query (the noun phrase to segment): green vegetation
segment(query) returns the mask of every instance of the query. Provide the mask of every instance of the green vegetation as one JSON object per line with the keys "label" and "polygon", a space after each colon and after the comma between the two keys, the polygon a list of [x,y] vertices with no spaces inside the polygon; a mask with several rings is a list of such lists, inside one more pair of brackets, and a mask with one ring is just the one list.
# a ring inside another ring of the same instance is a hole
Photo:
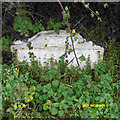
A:
{"label": "green vegetation", "polygon": [[[119,87],[118,80],[119,80],[118,75],[118,49],[116,46],[115,40],[111,40],[110,45],[109,43],[108,49],[104,56],[104,60],[102,61],[100,60],[96,66],[95,64],[94,72],[95,76],[93,81],[92,76],[92,72],[90,68],[90,63],[89,58],[86,66],[81,70],[77,67],[71,66],[69,69],[64,62],[64,59],[61,59],[61,62],[53,62],[53,58],[51,58],[51,65],[50,69],[47,63],[44,67],[39,62],[34,60],[34,55],[31,53],[29,53],[32,62],[30,66],[26,61],[19,62],[15,56],[13,64],[8,67],[5,63],[2,67],[2,93],[3,97],[2,104],[3,109],[2,110],[2,117],[7,118],[7,117],[12,119],[15,118],[57,118],[55,119],[64,118],[74,118],[78,117],[87,118],[102,118],[100,119],[109,118],[118,118],[119,113],[118,108],[118,85]],[[21,36],[27,34],[29,35],[29,30],[36,34],[40,30],[45,30],[41,23],[32,24],[30,18],[25,16],[27,14],[32,15],[24,10],[19,8],[16,12],[17,16],[14,19],[13,27],[15,31],[19,32]],[[47,29],[54,29],[55,32],[59,34],[59,29],[62,25],[66,25],[68,20],[70,16],[67,6],[65,11],[62,12],[63,16],[63,22],[59,23],[54,23],[54,20],[52,19],[49,20]],[[101,37],[102,38],[98,38],[99,30],[103,30],[101,27],[97,27],[96,30],[89,31],[89,36],[94,40],[94,36],[101,40],[101,41],[105,39],[103,31]],[[10,43],[9,38],[3,37],[2,42],[3,51],[10,50],[9,45]],[[87,4],[86,8],[89,9],[89,4]],[[79,59],[84,60],[83,56]],[[13,3],[9,7],[11,8]],[[68,25],[69,31],[70,29]],[[68,29],[65,30],[68,31]],[[57,68],[54,67],[57,66]]]}
{"label": "green vegetation", "polygon": [[[103,118],[118,118],[118,107],[117,103],[118,99],[118,65],[117,48],[114,45],[115,41],[111,41],[109,48],[108,53],[104,57],[104,61],[100,61],[95,67],[95,79],[96,80],[92,81],[90,66],[89,62],[83,70],[78,70],[77,67],[71,66],[71,68],[66,67],[64,62],[58,63],[54,63],[51,58],[51,63],[52,65],[50,69],[47,65],[43,68],[40,63],[34,60],[30,66],[25,61],[21,62],[17,65],[12,64],[11,66],[3,65],[2,71],[3,87],[2,85],[3,95],[3,117],[14,118],[14,117],[19,118],[38,118],[38,117],[42,118],[46,117],[50,118],[73,117],[82,116],[80,117],[98,118],[96,117]],[[90,107],[92,104],[98,105],[99,107],[93,106],[95,107]],[[82,107],[86,104],[89,104],[89,107]],[[26,105],[26,107],[20,107],[20,105]],[[57,68],[53,67],[57,64]],[[64,67],[64,75],[62,72]],[[12,106],[16,104],[16,108]],[[45,111],[42,113],[38,111]],[[114,46],[114,47],[110,47],[110,46]],[[102,105],[104,106],[100,107]]]}

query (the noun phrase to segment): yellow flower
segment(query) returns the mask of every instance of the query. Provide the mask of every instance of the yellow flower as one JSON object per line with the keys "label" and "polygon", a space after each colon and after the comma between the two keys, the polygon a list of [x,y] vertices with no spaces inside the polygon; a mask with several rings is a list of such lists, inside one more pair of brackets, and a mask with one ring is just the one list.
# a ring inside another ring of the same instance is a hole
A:
{"label": "yellow flower", "polygon": [[17,118],[18,115],[15,115],[14,118]]}
{"label": "yellow flower", "polygon": [[14,69],[17,71],[17,68]]}
{"label": "yellow flower", "polygon": [[74,28],[72,32],[74,34],[76,32]]}
{"label": "yellow flower", "polygon": [[18,105],[19,108],[21,108],[21,105]]}
{"label": "yellow flower", "polygon": [[9,74],[11,73],[7,72],[8,75],[11,75]]}
{"label": "yellow flower", "polygon": [[4,70],[7,71],[7,69]]}
{"label": "yellow flower", "polygon": [[23,104],[23,108],[27,107],[25,106],[27,105]]}

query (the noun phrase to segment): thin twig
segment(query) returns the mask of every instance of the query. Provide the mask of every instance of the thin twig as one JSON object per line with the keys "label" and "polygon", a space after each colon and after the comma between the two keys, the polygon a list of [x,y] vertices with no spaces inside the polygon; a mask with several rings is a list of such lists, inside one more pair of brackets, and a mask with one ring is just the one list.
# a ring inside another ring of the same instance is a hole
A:
{"label": "thin twig", "polygon": [[[71,30],[69,24],[68,19],[65,21],[67,21],[67,25],[69,29],[71,39],[73,48],[73,50],[77,63],[80,69],[80,64],[79,64],[75,50],[74,46],[74,42],[72,36]],[[61,0],[57,0],[59,3],[63,11],[65,11],[60,1]]]}

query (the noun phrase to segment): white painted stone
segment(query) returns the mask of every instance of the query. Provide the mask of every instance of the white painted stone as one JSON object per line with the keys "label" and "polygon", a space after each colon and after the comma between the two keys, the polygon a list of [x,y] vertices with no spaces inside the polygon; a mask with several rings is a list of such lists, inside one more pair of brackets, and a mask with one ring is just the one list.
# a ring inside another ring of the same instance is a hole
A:
{"label": "white painted stone", "polygon": [[[31,63],[28,53],[29,52],[33,52],[36,57],[36,58],[39,62],[40,59],[42,65],[44,66],[46,61],[48,60],[52,57],[58,61],[61,59],[59,57],[63,55],[65,52],[65,47],[66,49],[65,42],[67,37],[68,37],[69,45],[69,49],[72,45],[72,43],[70,38],[70,34],[63,30],[60,30],[60,34],[59,35],[54,32],[53,30],[48,30],[50,31],[44,31],[40,32],[31,38],[29,39],[28,40],[29,43],[30,41],[33,48],[31,51],[27,46],[28,43],[23,42],[19,40],[13,43],[16,44],[11,46],[11,50],[13,53],[13,47],[17,49],[18,52],[17,55],[18,60],[21,61],[25,60],[30,63]],[[95,45],[93,46],[92,42],[86,42],[86,40],[82,38],[82,36],[78,34],[74,34],[76,35],[72,38],[74,39],[76,37],[78,38],[77,41],[74,41],[75,51],[76,49],[77,58],[78,58],[82,55],[84,55],[87,60],[88,56],[89,55],[90,55],[91,67],[92,68],[94,68],[94,63],[97,63],[98,59],[98,55],[97,53],[99,50],[101,59],[103,59],[104,48],[102,48],[99,46]],[[68,54],[68,58],[65,58],[69,61],[74,60],[68,66],[72,65],[77,66],[77,63],[73,51],[69,56]],[[79,59],[79,61],[81,68],[85,66],[86,65],[86,61],[80,61]],[[77,43],[79,42],[83,42],[81,44]],[[47,44],[47,48],[46,46]]]}

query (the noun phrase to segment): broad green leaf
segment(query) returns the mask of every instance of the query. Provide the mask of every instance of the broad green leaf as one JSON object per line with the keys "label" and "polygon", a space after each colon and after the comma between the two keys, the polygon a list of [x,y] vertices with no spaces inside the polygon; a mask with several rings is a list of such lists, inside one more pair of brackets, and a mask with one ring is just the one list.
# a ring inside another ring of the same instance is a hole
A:
{"label": "broad green leaf", "polygon": [[58,87],[59,84],[58,80],[54,80],[56,81],[52,81],[53,88],[54,87]]}
{"label": "broad green leaf", "polygon": [[67,91],[66,91],[62,92],[62,93],[64,97],[67,96],[68,96],[67,93]]}
{"label": "broad green leaf", "polygon": [[40,29],[43,31],[44,31],[45,27],[44,29],[43,25]]}
{"label": "broad green leaf", "polygon": [[85,61],[85,57],[83,55],[78,58],[82,61]]}
{"label": "broad green leaf", "polygon": [[51,87],[51,83],[48,83],[46,86],[47,89],[50,89]]}
{"label": "broad green leaf", "polygon": [[55,20],[51,19],[50,19],[49,23],[52,25],[54,25],[54,22],[53,21]]}
{"label": "broad green leaf", "polygon": [[56,108],[52,108],[52,115],[56,115],[58,112],[58,111]]}
{"label": "broad green leaf", "polygon": [[75,37],[74,40],[77,41],[78,37]]}
{"label": "broad green leaf", "polygon": [[68,90],[68,94],[72,95],[74,93],[73,90],[74,89],[68,88],[67,92]]}
{"label": "broad green leaf", "polygon": [[57,107],[55,108],[59,107],[59,103],[52,103],[52,106]]}
{"label": "broad green leaf", "polygon": [[66,15],[66,12],[64,11],[62,12],[63,16]]}
{"label": "broad green leaf", "polygon": [[48,94],[51,96],[53,96],[54,92],[52,88],[48,91]]}
{"label": "broad green leaf", "polygon": [[48,90],[46,88],[46,86],[44,86],[43,91],[45,94]]}
{"label": "broad green leaf", "polygon": [[59,116],[63,116],[64,115],[64,111],[63,110],[59,110],[58,112]]}
{"label": "broad green leaf", "polygon": [[43,109],[46,110],[48,109],[48,106],[45,104],[44,103]]}
{"label": "broad green leaf", "polygon": [[66,109],[68,108],[68,105],[66,104],[64,104],[63,108]]}

